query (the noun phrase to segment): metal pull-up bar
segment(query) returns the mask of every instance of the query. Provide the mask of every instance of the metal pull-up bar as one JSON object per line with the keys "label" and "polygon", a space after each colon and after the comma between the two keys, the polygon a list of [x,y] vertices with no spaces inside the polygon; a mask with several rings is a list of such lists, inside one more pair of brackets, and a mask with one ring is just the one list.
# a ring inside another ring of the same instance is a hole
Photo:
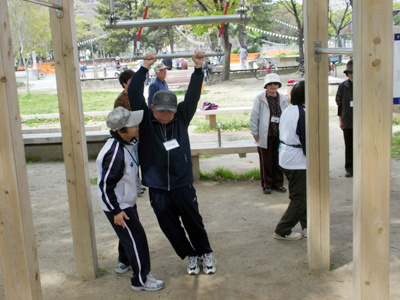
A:
{"label": "metal pull-up bar", "polygon": [[57,17],[63,17],[63,11],[62,13],[63,7],[62,9],[62,4],[61,0],[56,0],[56,3],[52,3],[40,0],[25,0],[23,1],[30,2],[36,4],[43,5],[41,6],[46,6],[50,8],[56,9],[57,15]]}
{"label": "metal pull-up bar", "polygon": [[321,45],[321,41],[318,41],[318,40],[314,42],[315,56],[315,60],[316,62],[320,62],[321,60],[321,54],[337,54],[352,55],[353,53],[353,49],[351,48],[322,48]]}
{"label": "metal pull-up bar", "polygon": [[211,23],[230,22],[246,22],[251,19],[249,15],[245,14],[240,14],[238,15],[219,15],[213,16],[191,17],[176,18],[164,19],[153,19],[139,20],[121,21],[117,21],[112,23],[108,22],[105,23],[105,28],[108,29],[129,28],[138,27],[146,27],[165,26],[182,25],[205,24]]}
{"label": "metal pull-up bar", "polygon": [[[159,59],[170,58],[191,58],[196,53],[192,52],[194,53],[181,53],[163,54],[159,54],[155,55],[155,58]],[[207,52],[203,55],[201,56],[208,57],[218,56],[222,56],[225,54],[221,51],[219,52]],[[144,55],[137,55],[139,56],[134,56],[131,58],[136,59],[144,59],[148,58]]]}

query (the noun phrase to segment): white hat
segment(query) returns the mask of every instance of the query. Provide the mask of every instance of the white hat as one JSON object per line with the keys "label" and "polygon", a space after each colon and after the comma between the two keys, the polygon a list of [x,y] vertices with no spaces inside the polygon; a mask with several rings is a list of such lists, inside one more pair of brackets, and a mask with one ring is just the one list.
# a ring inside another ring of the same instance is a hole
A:
{"label": "white hat", "polygon": [[154,66],[154,70],[156,73],[163,69],[167,69],[168,67],[163,64],[165,63],[160,62],[162,63],[158,63]]}
{"label": "white hat", "polygon": [[143,110],[134,111],[130,111],[125,108],[121,106],[117,107],[108,114],[106,122],[107,126],[108,127],[113,131],[117,131],[125,127],[132,127],[137,125],[142,121],[143,115]]}
{"label": "white hat", "polygon": [[264,78],[264,88],[266,88],[266,85],[272,83],[279,83],[279,87],[283,86],[282,85],[282,83],[278,74],[274,73],[269,73],[271,74],[267,74]]}

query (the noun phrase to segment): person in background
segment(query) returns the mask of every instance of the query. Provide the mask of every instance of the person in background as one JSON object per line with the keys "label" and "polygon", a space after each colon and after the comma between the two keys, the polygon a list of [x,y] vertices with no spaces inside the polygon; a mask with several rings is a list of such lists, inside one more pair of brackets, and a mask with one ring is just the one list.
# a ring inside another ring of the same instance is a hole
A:
{"label": "person in background", "polygon": [[87,66],[82,62],[80,64],[79,70],[80,68],[81,74],[81,78],[86,78],[86,74],[85,71],[87,70]]}
{"label": "person in background", "polygon": [[168,90],[169,88],[167,83],[165,80],[167,76],[167,71],[168,67],[161,62],[162,63],[157,63],[154,67],[154,71],[156,75],[156,77],[154,81],[150,84],[148,92],[149,93],[148,100],[148,107],[150,108],[153,103],[153,97],[156,92],[162,90]]}
{"label": "person in background", "polygon": [[[291,104],[284,111],[281,116],[279,126],[280,147],[279,148],[279,163],[288,180],[290,204],[275,228],[274,238],[281,240],[300,240],[303,236],[307,238],[307,219],[306,162],[306,142],[305,119],[305,82],[301,81],[296,83],[291,92]],[[302,228],[302,233],[294,232],[291,230],[299,221]]]}
{"label": "person in background", "polygon": [[256,141],[260,160],[260,167],[261,183],[264,194],[271,194],[273,189],[284,194],[287,189],[283,186],[284,178],[283,172],[279,165],[279,158],[278,154],[279,142],[279,127],[280,117],[283,111],[287,108],[288,104],[286,96],[277,91],[282,85],[279,75],[274,73],[269,73],[264,79],[264,87],[266,91],[260,94],[255,98],[250,119],[250,123],[251,133]]}
{"label": "person in background", "polygon": [[182,70],[186,70],[188,69],[188,65],[186,60],[182,58],[181,58],[180,62]]}
{"label": "person in background", "polygon": [[108,114],[106,123],[109,128],[112,138],[108,139],[98,155],[96,162],[98,174],[98,198],[101,207],[119,239],[119,256],[116,272],[121,275],[130,269],[134,272],[131,277],[131,289],[138,291],[154,291],[162,289],[165,285],[163,281],[155,279],[150,273],[150,255],[146,235],[138,216],[137,209],[137,176],[139,162],[137,152],[137,145],[135,141],[139,134],[139,124],[143,117],[143,110],[131,112],[123,107],[117,107]]}
{"label": "person in background", "polygon": [[129,69],[122,72],[121,73],[119,77],[119,81],[122,87],[123,87],[123,91],[120,93],[114,103],[114,108],[121,106],[127,109],[127,110],[131,110],[131,109],[127,92],[128,86],[132,77],[135,72],[133,70]]}
{"label": "person in background", "polygon": [[140,134],[139,153],[143,178],[143,184],[149,187],[149,194],[151,205],[156,215],[161,229],[169,240],[178,256],[182,259],[188,258],[187,271],[188,275],[197,275],[200,271],[199,263],[202,263],[204,274],[214,274],[216,270],[216,262],[212,255],[212,251],[206,230],[204,226],[195,189],[193,185],[193,174],[188,127],[196,111],[201,94],[201,90],[204,77],[202,70],[205,58],[203,52],[196,52],[192,58],[195,64],[194,72],[191,77],[189,85],[183,101],[178,104],[176,95],[170,90],[161,90],[154,94],[153,101],[150,108],[146,105],[143,93],[145,76],[156,59],[154,54],[148,53],[143,66],[134,75],[128,88],[128,93],[131,106],[133,110],[144,109],[144,116],[140,126]]}
{"label": "person in background", "polygon": [[240,46],[240,48],[237,53],[240,57],[241,67],[243,69],[247,69],[247,59],[248,53],[247,49],[243,46]]}
{"label": "person in background", "polygon": [[348,79],[339,84],[338,89],[336,96],[336,102],[338,106],[338,114],[340,123],[340,127],[343,131],[345,146],[345,171],[346,169],[345,177],[349,178],[353,177],[353,62],[351,59],[347,64],[346,68],[344,72],[348,78]]}
{"label": "person in background", "polygon": [[164,58],[166,59],[162,59],[162,63],[166,66],[168,70],[172,70],[173,63],[171,58]]}

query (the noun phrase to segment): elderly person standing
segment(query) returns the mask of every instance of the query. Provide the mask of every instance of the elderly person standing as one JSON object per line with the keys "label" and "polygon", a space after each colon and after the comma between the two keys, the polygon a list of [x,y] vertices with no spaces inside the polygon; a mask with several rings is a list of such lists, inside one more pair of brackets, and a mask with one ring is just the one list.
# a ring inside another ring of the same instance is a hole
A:
{"label": "elderly person standing", "polygon": [[278,90],[282,85],[279,75],[274,73],[270,73],[264,79],[264,87],[266,91],[261,93],[255,98],[251,115],[250,122],[251,133],[256,141],[260,160],[260,167],[261,183],[264,194],[271,194],[273,189],[284,194],[287,189],[283,186],[284,176],[283,172],[279,164],[279,157],[278,152],[280,140],[279,139],[279,127],[280,117],[282,113],[288,106],[287,99],[285,95],[278,93]]}
{"label": "elderly person standing", "polygon": [[336,102],[338,106],[338,114],[340,122],[340,127],[343,131],[345,146],[345,171],[346,169],[345,177],[349,178],[353,177],[353,62],[351,59],[347,64],[346,68],[344,72],[349,79],[339,84],[337,93],[336,98]]}
{"label": "elderly person standing", "polygon": [[156,79],[150,84],[148,92],[149,93],[148,100],[148,106],[150,109],[153,102],[153,97],[156,92],[162,90],[169,90],[168,84],[165,80],[167,76],[167,72],[168,66],[164,65],[164,63],[160,62],[161,63],[157,63],[154,67],[154,70],[156,75]]}

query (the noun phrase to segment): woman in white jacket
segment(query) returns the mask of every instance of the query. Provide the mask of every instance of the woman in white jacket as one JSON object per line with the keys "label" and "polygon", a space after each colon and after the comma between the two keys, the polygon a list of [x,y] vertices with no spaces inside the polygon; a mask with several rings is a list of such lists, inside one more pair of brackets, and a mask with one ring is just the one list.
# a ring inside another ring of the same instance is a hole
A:
{"label": "woman in white jacket", "polygon": [[285,95],[278,93],[278,90],[282,85],[279,75],[272,73],[264,77],[264,87],[266,91],[260,94],[255,98],[251,115],[250,122],[251,133],[257,143],[260,160],[260,167],[261,183],[264,194],[271,194],[273,189],[284,194],[287,190],[283,185],[284,177],[283,171],[279,165],[279,157],[278,153],[279,143],[279,124],[281,113],[289,106]]}

